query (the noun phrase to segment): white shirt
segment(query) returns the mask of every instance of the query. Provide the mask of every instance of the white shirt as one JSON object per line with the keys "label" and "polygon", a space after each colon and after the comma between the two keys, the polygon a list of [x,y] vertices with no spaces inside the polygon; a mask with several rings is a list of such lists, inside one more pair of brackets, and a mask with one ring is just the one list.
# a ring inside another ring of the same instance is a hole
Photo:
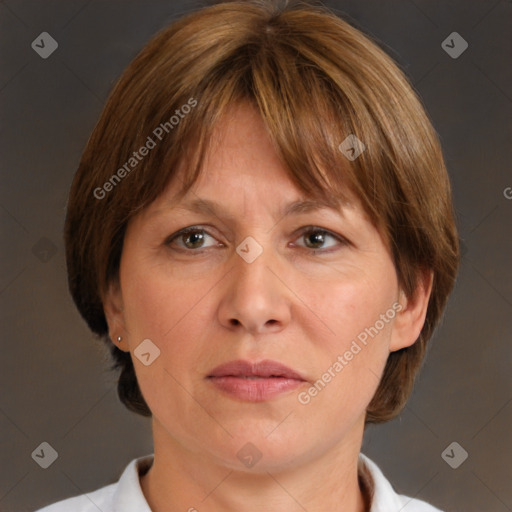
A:
{"label": "white shirt", "polygon": [[[152,512],[144,496],[140,485],[139,472],[146,470],[152,464],[153,454],[131,461],[124,471],[118,482],[104,487],[93,492],[64,500],[40,509],[35,512],[96,512],[100,511],[105,512]],[[370,512],[443,512],[438,509],[422,501],[410,498],[396,493],[377,465],[361,453],[360,460],[371,478],[373,487],[373,499]]]}

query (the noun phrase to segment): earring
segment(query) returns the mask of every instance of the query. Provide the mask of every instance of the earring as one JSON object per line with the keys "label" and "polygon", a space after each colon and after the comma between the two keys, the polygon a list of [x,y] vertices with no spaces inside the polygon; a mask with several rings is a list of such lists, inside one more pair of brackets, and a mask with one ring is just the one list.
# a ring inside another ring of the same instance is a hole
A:
{"label": "earring", "polygon": [[122,341],[122,337],[120,336],[119,337],[118,335],[117,340],[119,343]]}

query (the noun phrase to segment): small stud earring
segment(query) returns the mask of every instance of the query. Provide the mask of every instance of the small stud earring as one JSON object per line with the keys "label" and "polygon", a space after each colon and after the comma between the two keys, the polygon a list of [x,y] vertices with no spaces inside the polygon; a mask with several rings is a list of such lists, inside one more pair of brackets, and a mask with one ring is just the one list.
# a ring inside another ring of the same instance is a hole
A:
{"label": "small stud earring", "polygon": [[119,337],[118,335],[117,340],[119,343],[122,341],[122,337],[120,336]]}

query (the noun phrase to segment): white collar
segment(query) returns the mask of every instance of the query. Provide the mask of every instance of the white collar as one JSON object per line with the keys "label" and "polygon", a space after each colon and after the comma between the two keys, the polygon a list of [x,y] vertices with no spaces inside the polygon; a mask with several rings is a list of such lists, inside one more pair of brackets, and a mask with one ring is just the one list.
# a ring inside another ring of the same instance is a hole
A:
{"label": "white collar", "polygon": [[140,483],[139,474],[151,466],[154,455],[152,454],[131,461],[124,471],[119,480],[113,497],[112,508],[112,512],[127,512],[131,511],[144,512],[152,512],[144,496]]}
{"label": "white collar", "polygon": [[[359,461],[367,471],[371,481],[373,496],[370,512],[414,511],[421,512],[442,512],[437,509],[421,501],[398,495],[376,464],[363,454],[359,454]],[[153,460],[153,454],[132,460],[124,471],[112,497],[112,512],[127,512],[131,511],[144,512],[152,512],[145,498],[140,485],[139,474],[146,471],[151,465]]]}

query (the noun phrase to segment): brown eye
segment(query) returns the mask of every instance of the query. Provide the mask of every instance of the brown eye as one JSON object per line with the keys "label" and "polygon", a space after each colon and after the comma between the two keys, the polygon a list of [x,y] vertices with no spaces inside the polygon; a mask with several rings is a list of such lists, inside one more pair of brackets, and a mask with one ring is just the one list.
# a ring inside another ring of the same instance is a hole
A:
{"label": "brown eye", "polygon": [[175,246],[179,249],[192,251],[212,247],[216,245],[223,245],[221,244],[210,243],[209,245],[204,245],[209,237],[215,242],[215,238],[203,229],[198,227],[188,227],[190,228],[185,228],[172,235],[166,240],[165,244],[169,246]]}
{"label": "brown eye", "polygon": [[308,249],[317,250],[328,252],[332,248],[334,248],[338,245],[345,245],[346,241],[341,237],[321,228],[307,228],[298,238],[304,240],[304,245],[300,244],[299,245]]}
{"label": "brown eye", "polygon": [[200,231],[197,231],[181,235],[181,239],[186,247],[193,249],[200,247],[204,241],[204,234]]}
{"label": "brown eye", "polygon": [[325,241],[325,233],[320,231],[316,231],[308,233],[304,236],[304,240],[306,241],[306,246],[315,249],[322,248],[318,246],[324,245]]}

